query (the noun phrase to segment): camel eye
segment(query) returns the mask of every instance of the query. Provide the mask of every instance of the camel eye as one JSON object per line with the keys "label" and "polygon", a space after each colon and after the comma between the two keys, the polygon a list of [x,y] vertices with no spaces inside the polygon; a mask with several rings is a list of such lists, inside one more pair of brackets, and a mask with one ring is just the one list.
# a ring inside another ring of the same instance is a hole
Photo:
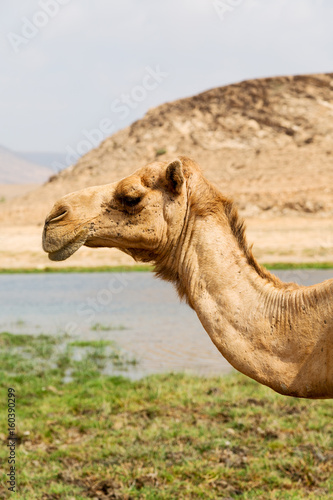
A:
{"label": "camel eye", "polygon": [[132,197],[128,196],[124,196],[121,200],[124,205],[129,207],[133,207],[137,205],[138,205],[142,198],[140,196]]}

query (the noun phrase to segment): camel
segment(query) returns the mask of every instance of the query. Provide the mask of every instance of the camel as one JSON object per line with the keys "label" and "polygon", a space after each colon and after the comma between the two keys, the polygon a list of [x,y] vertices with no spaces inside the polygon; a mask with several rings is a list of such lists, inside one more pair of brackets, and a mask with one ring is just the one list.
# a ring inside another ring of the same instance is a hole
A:
{"label": "camel", "polygon": [[246,240],[244,223],[240,218],[234,204],[205,179],[199,166],[188,157],[181,156],[169,162],[154,161],[118,182],[84,189],[65,196],[56,203],[46,219],[43,234],[43,248],[54,262],[68,258],[83,245],[90,247],[115,247],[132,256],[135,260],[154,263],[157,276],[174,284],[179,294],[195,311],[204,328],[219,351],[235,369],[281,394],[301,398],[333,398],[333,279],[308,287],[282,282],[257,262]]}

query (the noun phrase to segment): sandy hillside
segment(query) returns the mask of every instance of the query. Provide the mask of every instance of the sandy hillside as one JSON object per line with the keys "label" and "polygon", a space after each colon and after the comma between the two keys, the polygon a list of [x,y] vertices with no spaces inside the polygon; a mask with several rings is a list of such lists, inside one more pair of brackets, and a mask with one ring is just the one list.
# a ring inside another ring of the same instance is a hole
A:
{"label": "sandy hillside", "polygon": [[[0,205],[0,223],[2,227],[1,267],[16,265],[13,258],[21,252],[20,265],[44,265],[45,258],[40,252],[40,233],[43,219],[55,200],[64,194],[86,186],[111,182],[129,174],[137,168],[156,158],[169,159],[179,154],[189,155],[201,165],[206,176],[219,187],[222,192],[235,200],[247,222],[250,240],[255,242],[254,251],[260,259],[266,261],[294,261],[333,260],[333,74],[326,74],[253,80],[210,90],[196,96],[164,104],[149,111],[143,118],[107,139],[97,148],[88,153],[74,166],[67,169],[36,190],[12,201]],[[120,255],[113,250],[94,251],[82,248],[67,264],[91,262],[113,264]],[[26,233],[28,229],[34,243],[28,242]],[[12,261],[7,257],[12,251]]]}

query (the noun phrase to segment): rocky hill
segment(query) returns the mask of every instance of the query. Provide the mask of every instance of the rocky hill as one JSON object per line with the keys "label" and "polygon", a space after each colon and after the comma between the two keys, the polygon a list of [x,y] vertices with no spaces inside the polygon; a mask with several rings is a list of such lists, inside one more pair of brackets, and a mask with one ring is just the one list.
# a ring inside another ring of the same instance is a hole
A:
{"label": "rocky hill", "polygon": [[333,73],[251,80],[210,90],[195,96],[164,104],[149,111],[143,118],[105,140],[100,146],[87,154],[75,165],[63,171],[41,187],[16,201],[2,204],[0,212],[0,220],[9,219],[18,223],[29,221],[41,224],[53,201],[62,195],[86,186],[111,182],[127,175],[144,164],[157,158],[164,160],[172,158],[179,154],[185,154],[198,161],[207,177],[220,187],[223,193],[234,198],[244,215],[262,217],[314,214],[318,217],[333,217]]}

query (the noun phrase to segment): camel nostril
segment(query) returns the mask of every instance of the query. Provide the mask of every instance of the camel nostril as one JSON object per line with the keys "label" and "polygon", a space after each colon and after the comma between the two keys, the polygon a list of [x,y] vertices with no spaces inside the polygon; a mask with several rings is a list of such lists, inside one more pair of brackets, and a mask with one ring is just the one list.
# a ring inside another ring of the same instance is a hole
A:
{"label": "camel nostril", "polygon": [[63,208],[57,210],[57,211],[50,214],[47,218],[45,222],[45,224],[48,224],[52,222],[56,222],[62,220],[67,214],[69,209],[61,207]]}

